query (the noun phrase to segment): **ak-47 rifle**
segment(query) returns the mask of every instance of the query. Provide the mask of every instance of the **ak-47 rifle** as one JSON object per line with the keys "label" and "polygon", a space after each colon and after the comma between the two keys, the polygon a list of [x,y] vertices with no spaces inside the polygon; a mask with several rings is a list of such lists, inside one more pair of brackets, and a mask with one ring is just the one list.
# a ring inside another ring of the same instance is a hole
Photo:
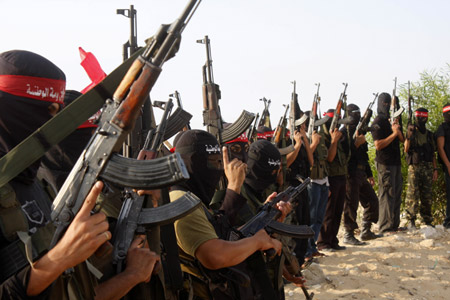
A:
{"label": "ak-47 rifle", "polygon": [[410,81],[408,81],[408,125],[411,124],[415,125],[414,124],[413,111],[414,99],[411,95],[410,88]]}
{"label": "ak-47 rifle", "polygon": [[[397,77],[395,77],[394,80],[394,86],[391,104],[390,109],[390,115],[391,125],[393,125],[396,119],[400,117],[404,110],[404,108],[402,107],[400,107],[400,105],[397,100],[398,99],[396,95]],[[399,120],[401,121],[401,117]]]}
{"label": "ak-47 rifle", "polygon": [[340,96],[335,110],[334,113],[330,127],[330,132],[332,132],[335,130],[334,129],[338,128],[339,121],[341,118],[341,111],[343,107],[343,105],[345,110],[346,96],[346,90],[348,85],[347,83],[343,83],[344,87],[344,91],[342,92]]}
{"label": "ak-47 rifle", "polygon": [[[179,108],[182,110],[183,110],[183,108],[181,100],[180,93],[176,90],[174,93],[169,95],[169,97],[172,97],[176,99],[178,107]],[[187,122],[187,123],[182,130],[184,131],[186,130],[190,130],[191,128],[189,122]]]}
{"label": "ak-47 rifle", "polygon": [[247,135],[249,142],[252,143],[257,140],[257,126],[259,119],[259,113],[257,113],[257,114],[254,121],[253,125],[249,128]]}
{"label": "ak-47 rifle", "polygon": [[[146,234],[146,227],[154,227],[169,224],[190,212],[200,204],[199,200],[195,195],[188,193],[186,198],[179,202],[177,201],[153,208],[146,208],[146,196],[140,196],[130,188],[126,188],[125,192],[124,202],[118,217],[112,241],[114,246],[113,255],[113,262],[116,266],[116,272],[119,273],[123,270],[125,259],[132,241],[136,234]],[[137,160],[152,160],[157,161],[157,155],[164,140],[165,131],[167,127],[170,112],[173,106],[172,99],[165,103],[165,109],[160,123],[156,129],[149,131],[143,147],[138,156]],[[172,159],[177,160],[180,166],[180,171],[184,178],[189,178],[188,172],[180,156],[170,155]],[[161,212],[174,211],[180,212],[175,215],[170,216],[170,217]]]}
{"label": "ak-47 rifle", "polygon": [[305,190],[310,181],[309,177],[296,187],[290,186],[284,191],[280,193],[273,199],[262,206],[258,213],[242,226],[240,227],[238,235],[233,234],[230,238],[231,240],[235,240],[246,237],[252,236],[262,229],[266,229],[270,233],[276,233],[296,238],[310,238],[315,234],[310,227],[305,225],[293,225],[282,223],[276,221],[281,215],[281,211],[276,208],[276,204],[281,201],[292,203],[297,203],[300,193]]}
{"label": "ak-47 rifle", "polygon": [[[298,277],[302,276],[301,268],[299,264],[297,259],[293,256],[289,255],[285,255],[285,265],[290,274],[294,275],[294,276]],[[302,285],[301,288],[304,294],[306,300],[312,300],[314,296],[314,293],[309,293],[305,286]],[[285,246],[283,243],[283,250]]]}
{"label": "ak-47 rifle", "polygon": [[310,141],[311,143],[312,141],[312,136],[313,134],[316,121],[317,110],[320,102],[319,90],[320,88],[320,83],[317,83],[317,90],[315,95],[314,95],[312,107],[310,114],[310,118],[307,135]]}
{"label": "ak-47 rifle", "polygon": [[277,126],[274,132],[274,134],[272,140],[272,144],[276,145],[278,147],[279,144],[283,137],[284,127],[285,129],[286,123],[286,116],[289,109],[289,104],[285,105],[284,103],[283,105],[285,108],[284,114],[281,116]]}
{"label": "ak-47 rifle", "polygon": [[[282,104],[285,107],[285,111],[278,124],[274,132],[274,134],[272,138],[272,144],[273,144],[277,147],[279,151],[282,156],[286,155],[294,151],[294,145],[292,144],[288,146],[286,146],[286,139],[287,112],[289,109],[289,105]],[[285,163],[286,165],[285,157],[282,157],[283,162],[284,164],[283,169],[285,169],[286,168]]]}
{"label": "ak-47 rifle", "polygon": [[[51,244],[52,248],[62,236],[80,209],[86,197],[96,180],[101,179],[112,182],[118,186],[149,190],[172,185],[176,181],[185,179],[180,172],[174,176],[169,157],[159,161],[155,160],[145,161],[140,161],[124,158],[116,154],[120,149],[128,132],[133,129],[135,121],[140,112],[141,107],[157,79],[163,64],[175,54],[183,30],[200,2],[196,0],[190,0],[180,17],[170,25],[162,25],[139,58],[135,60],[114,94],[112,100],[108,100],[99,122],[99,126],[69,175],[53,203],[52,219],[57,227]],[[154,171],[158,167],[167,170],[160,173]]]}
{"label": "ak-47 rifle", "polygon": [[259,122],[258,127],[260,126],[264,126],[272,129],[270,119],[270,114],[269,109],[271,102],[271,100],[264,97],[261,99],[258,100],[265,102],[264,103],[264,109],[261,115],[261,118]]}
{"label": "ak-47 rifle", "polygon": [[375,102],[378,97],[378,93],[372,95],[374,95],[375,96],[373,101],[369,103],[369,104],[363,116],[360,120],[356,128],[355,132],[352,139],[356,139],[356,133],[364,135],[373,128],[369,127],[369,123],[373,113],[372,108]]}
{"label": "ak-47 rifle", "polygon": [[124,16],[130,19],[130,36],[129,40],[125,43],[123,45],[123,60],[125,61],[130,56],[137,51],[138,47],[137,42],[137,11],[135,10],[133,4],[132,6],[131,4],[130,9],[118,9],[117,8],[116,13]]}
{"label": "ak-47 rifle", "polygon": [[206,48],[206,57],[207,59],[205,64],[202,68],[203,78],[203,84],[202,88],[203,94],[203,120],[204,126],[207,126],[207,131],[216,137],[220,145],[222,145],[229,141],[233,140],[240,136],[245,130],[247,130],[253,121],[255,115],[244,110],[238,120],[233,123],[225,129],[223,127],[223,121],[221,115],[219,104],[219,100],[221,99],[221,94],[219,86],[214,81],[212,66],[210,40],[207,35],[203,39],[197,40],[197,43],[205,44]]}
{"label": "ak-47 rifle", "polygon": [[293,91],[291,97],[290,109],[289,118],[289,123],[290,137],[293,145],[294,143],[295,126],[296,116],[296,109],[298,105],[298,96],[296,92],[296,81],[294,80],[295,81],[291,82],[293,85]]}

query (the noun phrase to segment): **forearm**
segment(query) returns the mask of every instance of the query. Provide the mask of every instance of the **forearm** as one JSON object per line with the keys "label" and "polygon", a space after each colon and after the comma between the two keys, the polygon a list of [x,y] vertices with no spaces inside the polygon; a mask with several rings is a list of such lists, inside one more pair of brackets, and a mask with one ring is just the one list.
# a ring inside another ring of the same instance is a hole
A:
{"label": "forearm", "polygon": [[403,143],[405,142],[405,138],[402,131],[400,131],[398,137],[400,142]]}
{"label": "forearm", "polygon": [[119,299],[126,295],[133,287],[139,283],[137,277],[132,274],[128,274],[125,272],[123,272],[102,283],[95,288],[95,293],[96,295],[95,300],[108,300]]}
{"label": "forearm", "polygon": [[246,202],[246,200],[243,196],[238,193],[234,192],[233,190],[227,189],[226,192],[224,200],[219,210],[223,210],[225,215],[227,216],[230,223],[233,227],[235,225],[234,223],[237,215],[240,210]]}
{"label": "forearm", "polygon": [[294,151],[286,155],[287,168],[288,167],[295,161],[295,160],[297,156],[302,145],[302,143],[296,143],[294,146]]}
{"label": "forearm", "polygon": [[437,138],[437,142],[438,154],[440,155],[441,159],[446,166],[448,166],[450,165],[450,161],[449,161],[445,152],[444,146],[445,140],[445,138],[443,137],[439,137]]}
{"label": "forearm", "polygon": [[307,155],[307,157],[310,165],[311,167],[314,163],[313,151],[311,149],[309,142],[307,138],[306,137],[303,141]]}
{"label": "forearm", "polygon": [[46,254],[36,262],[34,264],[34,268],[31,268],[29,278],[27,289],[27,296],[35,296],[40,294],[46,289],[64,272],[66,268],[66,264],[62,261],[55,258],[53,254],[52,249]]}
{"label": "forearm", "polygon": [[404,144],[404,151],[406,154],[409,150],[410,146],[410,140],[408,139],[407,138]]}
{"label": "forearm", "polygon": [[331,145],[328,151],[328,155],[327,158],[328,162],[332,162],[334,159],[336,155],[337,151],[337,142],[333,143],[331,143]]}
{"label": "forearm", "polygon": [[209,240],[198,247],[195,255],[202,265],[209,269],[213,270],[233,266],[242,262],[252,254],[260,249],[260,246],[253,237],[250,237],[235,241],[229,241],[218,239]]}
{"label": "forearm", "polygon": [[374,143],[376,150],[381,150],[385,148],[392,143],[397,136],[398,135],[394,132],[386,138],[384,139],[379,140],[375,140]]}

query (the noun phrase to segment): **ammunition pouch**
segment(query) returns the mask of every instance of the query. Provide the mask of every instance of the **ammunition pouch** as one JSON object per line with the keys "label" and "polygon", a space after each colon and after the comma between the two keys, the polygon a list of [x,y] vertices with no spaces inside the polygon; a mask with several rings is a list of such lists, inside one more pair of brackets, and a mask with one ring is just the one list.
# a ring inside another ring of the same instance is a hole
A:
{"label": "ammunition pouch", "polygon": [[426,142],[419,146],[418,143],[418,133],[416,132],[413,136],[411,140],[411,145],[409,150],[406,156],[406,160],[409,165],[414,164],[418,164],[422,162],[432,162],[433,156],[433,137],[431,132],[427,130],[426,133]]}
{"label": "ammunition pouch", "polygon": [[[0,283],[37,259],[40,255],[46,252],[54,231],[54,227],[52,223],[47,223],[45,226],[37,228],[35,232],[28,239],[28,234],[29,228],[28,221],[13,188],[8,183],[0,188],[0,235],[10,243],[0,249]],[[20,236],[24,237],[30,241],[19,239],[18,232],[21,232]],[[25,248],[29,247],[28,252]]]}

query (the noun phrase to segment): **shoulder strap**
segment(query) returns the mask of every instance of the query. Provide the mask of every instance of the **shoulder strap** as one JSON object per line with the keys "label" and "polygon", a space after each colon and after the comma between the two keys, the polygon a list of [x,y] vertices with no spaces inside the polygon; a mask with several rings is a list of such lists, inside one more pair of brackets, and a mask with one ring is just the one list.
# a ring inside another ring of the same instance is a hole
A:
{"label": "shoulder strap", "polygon": [[100,83],[88,92],[78,98],[54,117],[15,147],[0,159],[0,185],[1,187],[19,174],[34,162],[40,158],[50,147],[60,142],[102,107],[106,99],[110,98],[128,70],[131,64],[144,48],[143,48],[126,61],[117,68]]}

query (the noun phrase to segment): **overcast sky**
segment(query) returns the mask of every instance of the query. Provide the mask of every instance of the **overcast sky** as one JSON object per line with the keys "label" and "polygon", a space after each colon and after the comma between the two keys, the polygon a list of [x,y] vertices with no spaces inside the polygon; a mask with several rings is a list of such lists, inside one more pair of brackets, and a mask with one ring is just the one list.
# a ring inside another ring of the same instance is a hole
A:
{"label": "overcast sky", "polygon": [[[181,46],[177,56],[167,62],[151,94],[154,100],[165,100],[176,90],[180,92],[184,108],[194,115],[192,127],[202,128],[202,66],[206,60],[205,46],[195,42],[206,35],[210,37],[215,82],[220,85],[222,96],[220,104],[224,120],[232,123],[243,109],[254,112],[262,112],[262,97],[272,100],[271,109],[272,125],[277,123],[283,111],[283,104],[289,104],[293,86],[291,82],[296,79],[300,105],[303,110],[310,110],[317,81],[321,83],[322,111],[335,106],[343,87],[342,82],[348,82],[348,103],[356,103],[364,111],[374,92],[392,92],[394,76],[400,84],[418,80],[420,71],[438,70],[450,62],[450,1],[442,0],[277,0],[203,0],[193,18],[184,31]],[[137,0],[133,1],[101,0],[39,0],[0,0],[2,15],[0,19],[1,52],[14,49],[29,50],[45,56],[61,68],[67,75],[67,88],[81,90],[91,82],[80,65],[78,46],[95,54],[106,73],[110,72],[122,62],[122,46],[129,38],[129,19],[116,13],[116,9],[134,6],[137,11],[138,44],[143,47],[145,39],[153,35],[160,24],[174,22],[185,6],[188,0]]]}

